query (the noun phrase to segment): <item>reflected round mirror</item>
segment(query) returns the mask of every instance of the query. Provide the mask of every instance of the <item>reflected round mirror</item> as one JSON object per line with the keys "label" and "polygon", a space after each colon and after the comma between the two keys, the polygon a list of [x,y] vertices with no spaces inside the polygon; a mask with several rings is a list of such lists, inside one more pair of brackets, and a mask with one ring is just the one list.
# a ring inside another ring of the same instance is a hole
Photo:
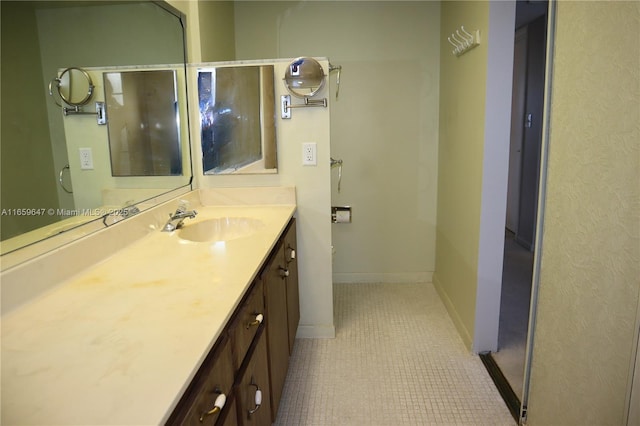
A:
{"label": "reflected round mirror", "polygon": [[92,82],[91,78],[87,72],[77,67],[72,67],[64,70],[56,80],[58,93],[64,102],[71,106],[81,106],[86,104],[90,99],[93,93],[94,86]]}
{"label": "reflected round mirror", "polygon": [[291,94],[297,97],[302,98],[312,97],[322,89],[325,81],[325,75],[322,67],[319,62],[312,58],[306,57],[300,57],[291,62],[286,71],[284,79],[286,87]]}

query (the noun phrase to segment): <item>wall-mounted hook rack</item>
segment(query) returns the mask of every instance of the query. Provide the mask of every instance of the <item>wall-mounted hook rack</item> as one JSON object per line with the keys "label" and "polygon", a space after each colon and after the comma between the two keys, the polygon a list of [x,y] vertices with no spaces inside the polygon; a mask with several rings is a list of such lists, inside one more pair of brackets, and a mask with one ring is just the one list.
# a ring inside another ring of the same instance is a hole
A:
{"label": "wall-mounted hook rack", "polygon": [[480,44],[480,31],[478,30],[473,31],[470,33],[464,29],[464,26],[461,26],[459,30],[457,30],[453,33],[447,38],[450,44],[454,46],[454,50],[452,52],[454,55],[459,56],[474,48]]}

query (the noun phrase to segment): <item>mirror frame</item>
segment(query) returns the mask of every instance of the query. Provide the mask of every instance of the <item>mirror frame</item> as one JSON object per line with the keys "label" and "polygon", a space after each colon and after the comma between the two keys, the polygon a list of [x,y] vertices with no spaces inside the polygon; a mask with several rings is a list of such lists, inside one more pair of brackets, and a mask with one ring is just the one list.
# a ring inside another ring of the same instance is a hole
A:
{"label": "mirror frame", "polygon": [[[115,221],[108,221],[109,216],[113,216],[113,211],[99,216],[92,216],[87,220],[71,224],[58,233],[46,235],[7,249],[3,247],[0,253],[1,264],[0,269],[3,272],[37,256],[56,249],[128,218],[124,216]],[[194,177],[194,172],[191,139],[189,95],[187,91],[185,98],[186,117],[184,119],[185,133],[187,140],[182,142],[189,146],[184,148],[184,155],[189,157],[188,168],[183,169],[183,176],[189,181],[185,184],[177,186],[139,200],[135,200],[135,205],[142,204],[147,204],[141,211],[151,208],[175,197],[191,191]],[[184,91],[188,90],[188,77],[187,22],[186,15],[176,8],[164,1],[153,0],[148,2],[165,10],[177,19],[182,29],[182,70],[185,82]],[[1,243],[16,237],[43,229],[40,227],[9,238]],[[64,219],[51,224],[63,224]]]}

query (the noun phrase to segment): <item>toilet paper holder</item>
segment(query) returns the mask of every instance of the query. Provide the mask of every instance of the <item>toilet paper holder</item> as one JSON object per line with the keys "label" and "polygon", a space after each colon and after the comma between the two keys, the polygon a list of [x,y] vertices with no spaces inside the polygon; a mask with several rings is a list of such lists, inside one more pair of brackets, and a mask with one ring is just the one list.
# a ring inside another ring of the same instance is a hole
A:
{"label": "toilet paper holder", "polygon": [[352,208],[349,206],[331,206],[331,219],[332,223],[352,223]]}

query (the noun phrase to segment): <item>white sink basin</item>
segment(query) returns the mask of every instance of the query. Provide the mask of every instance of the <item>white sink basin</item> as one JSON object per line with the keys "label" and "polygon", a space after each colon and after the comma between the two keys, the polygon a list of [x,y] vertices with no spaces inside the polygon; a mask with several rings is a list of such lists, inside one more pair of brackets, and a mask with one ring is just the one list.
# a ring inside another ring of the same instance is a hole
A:
{"label": "white sink basin", "polygon": [[220,218],[210,219],[192,223],[185,222],[177,234],[180,239],[198,242],[204,242],[227,241],[244,237],[251,235],[264,226],[264,223],[258,219],[246,217],[224,217]]}

